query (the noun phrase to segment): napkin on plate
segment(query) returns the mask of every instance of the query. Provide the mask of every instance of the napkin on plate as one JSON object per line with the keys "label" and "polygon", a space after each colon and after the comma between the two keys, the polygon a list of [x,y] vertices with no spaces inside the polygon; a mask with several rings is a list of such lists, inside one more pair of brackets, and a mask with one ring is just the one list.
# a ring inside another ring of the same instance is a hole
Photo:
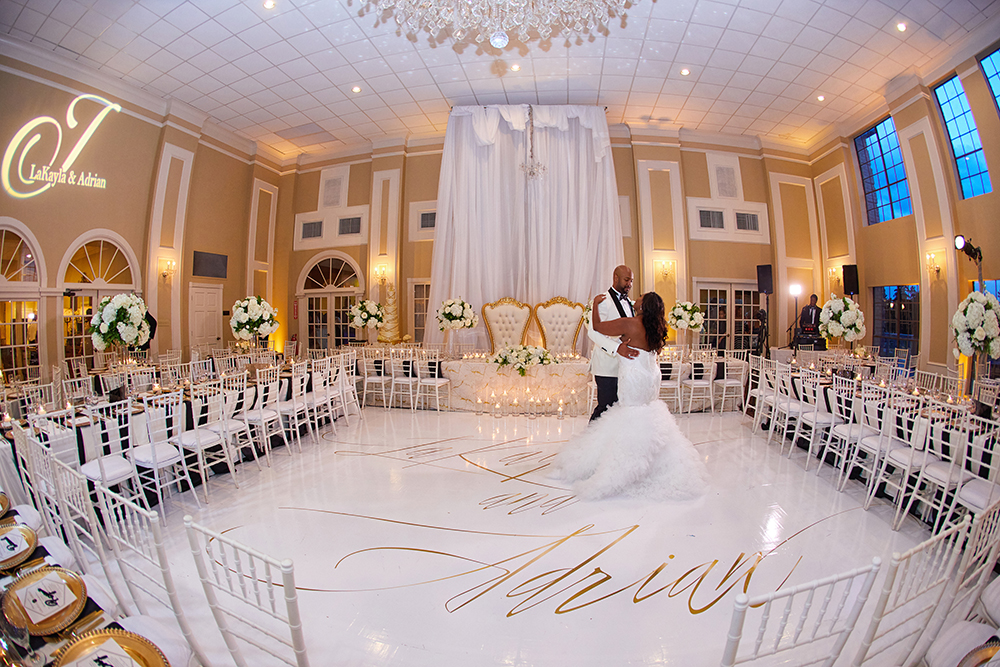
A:
{"label": "napkin on plate", "polygon": [[67,667],[140,667],[136,662],[132,660],[122,648],[113,639],[109,639],[89,653],[89,654],[67,665]]}
{"label": "napkin on plate", "polygon": [[17,597],[32,623],[37,624],[69,607],[77,600],[77,596],[71,591],[68,584],[55,572],[50,572],[41,579],[28,586],[21,589],[16,592]]}

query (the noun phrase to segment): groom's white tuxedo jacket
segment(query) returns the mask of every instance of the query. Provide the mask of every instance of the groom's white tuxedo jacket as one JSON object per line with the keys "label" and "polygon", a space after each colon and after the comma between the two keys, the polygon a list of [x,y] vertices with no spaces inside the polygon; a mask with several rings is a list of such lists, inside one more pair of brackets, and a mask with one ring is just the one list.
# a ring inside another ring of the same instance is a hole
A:
{"label": "groom's white tuxedo jacket", "polygon": [[[618,360],[617,349],[621,342],[618,338],[610,337],[597,332],[593,328],[593,317],[588,326],[588,337],[594,342],[595,347],[591,355],[590,371],[594,376],[617,377],[618,373]],[[607,299],[601,302],[598,307],[599,314],[602,321],[610,321],[622,317],[614,301],[616,295],[609,290]],[[634,308],[632,302],[626,298],[619,301],[627,317],[634,316]]]}

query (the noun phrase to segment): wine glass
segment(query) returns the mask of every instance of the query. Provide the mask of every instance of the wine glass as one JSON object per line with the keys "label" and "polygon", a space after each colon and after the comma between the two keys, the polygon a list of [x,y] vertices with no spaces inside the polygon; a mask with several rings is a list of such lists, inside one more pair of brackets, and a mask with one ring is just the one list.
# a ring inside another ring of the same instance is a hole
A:
{"label": "wine glass", "polygon": [[[36,667],[44,664],[44,660],[30,645],[31,638],[26,626],[26,620],[22,619],[15,622],[5,613],[0,611],[0,632],[10,640],[17,648],[25,664],[29,667]],[[0,596],[0,609],[4,607],[3,601],[6,596],[15,594],[10,591],[4,591]]]}

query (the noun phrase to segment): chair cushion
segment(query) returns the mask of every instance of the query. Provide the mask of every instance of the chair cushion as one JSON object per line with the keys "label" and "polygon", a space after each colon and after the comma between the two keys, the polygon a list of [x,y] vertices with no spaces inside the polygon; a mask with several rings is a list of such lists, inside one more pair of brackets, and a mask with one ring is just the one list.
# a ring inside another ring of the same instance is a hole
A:
{"label": "chair cushion", "polygon": [[255,410],[247,414],[248,421],[258,423],[261,421],[271,421],[278,418],[278,413],[274,410],[266,408],[259,411]]}
{"label": "chair cushion", "polygon": [[906,445],[889,449],[887,456],[890,463],[902,466],[906,466],[912,469],[918,469],[928,464],[941,461],[936,457],[926,453],[922,450],[916,450]]}
{"label": "chair cushion", "polygon": [[895,438],[887,437],[882,439],[881,443],[879,442],[880,438],[878,434],[862,438],[859,443],[862,449],[871,452],[877,452],[883,454],[891,449],[909,447],[907,444]]}
{"label": "chair cushion", "polygon": [[276,406],[277,411],[281,414],[293,414],[304,411],[306,407],[304,402],[280,401]]}
{"label": "chair cushion", "polygon": [[[982,511],[990,504],[1000,497],[1000,486],[992,482],[978,478],[974,478],[964,484],[958,493],[958,499],[968,506],[978,511]],[[1000,620],[999,616],[996,620]]]}
{"label": "chair cushion", "polygon": [[208,430],[214,433],[221,433],[227,427],[230,433],[244,431],[247,429],[247,425],[242,419],[232,418],[223,422],[212,424],[207,426]]}
{"label": "chair cushion", "polygon": [[991,620],[995,622],[1000,618],[1000,576],[991,582],[983,591],[980,597],[980,602]]}
{"label": "chair cushion", "polygon": [[82,465],[79,471],[89,479],[95,481],[100,481],[109,486],[117,484],[131,477],[134,473],[132,465],[122,455],[110,455],[103,458],[103,462],[106,478],[102,480],[101,467],[101,461],[97,459],[92,460]]}
{"label": "chair cushion", "polygon": [[159,442],[159,443],[143,445],[138,447],[134,447],[131,451],[131,458],[138,465],[145,467],[151,467],[153,464],[153,456],[155,452],[156,465],[161,468],[168,465],[171,465],[181,460],[181,454],[177,447],[167,442]]}
{"label": "chair cushion", "polygon": [[12,509],[17,512],[18,518],[18,523],[27,526],[37,533],[40,529],[42,525],[42,519],[40,513],[31,505],[23,504],[25,505],[15,505]]}
{"label": "chair cushion", "polygon": [[38,539],[38,544],[46,549],[50,555],[51,559],[63,567],[69,569],[75,569],[77,566],[77,560],[69,546],[58,537],[52,536],[43,536]]}
{"label": "chair cushion", "polygon": [[974,476],[970,472],[961,470],[958,466],[953,467],[948,463],[944,461],[934,461],[925,466],[924,471],[925,475],[940,486],[953,487],[970,479]]}
{"label": "chair cushion", "polygon": [[810,412],[806,412],[801,415],[802,422],[809,424],[815,424],[820,426],[829,427],[829,426],[843,424],[843,420],[829,413],[823,412],[816,413]]}
{"label": "chair cushion", "polygon": [[[203,449],[222,442],[220,435],[213,430],[204,429],[198,430],[189,430],[183,432],[172,441],[178,443],[183,447],[190,449]],[[159,452],[157,452],[157,457],[159,462]]]}
{"label": "chair cushion", "polygon": [[861,438],[870,437],[879,435],[877,430],[865,425],[841,423],[833,427],[832,431],[834,435],[844,440],[855,441]]}
{"label": "chair cushion", "polygon": [[994,627],[986,624],[964,621],[958,621],[941,632],[928,649],[924,657],[924,663],[929,667],[953,667],[959,664],[966,655],[974,649],[987,641],[997,631]]}

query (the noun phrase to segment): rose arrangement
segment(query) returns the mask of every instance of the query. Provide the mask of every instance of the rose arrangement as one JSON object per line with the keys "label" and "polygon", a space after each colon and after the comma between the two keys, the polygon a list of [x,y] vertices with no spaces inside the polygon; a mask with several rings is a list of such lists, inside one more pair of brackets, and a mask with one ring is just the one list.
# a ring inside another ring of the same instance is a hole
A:
{"label": "rose arrangement", "polygon": [[976,353],[986,353],[992,358],[1000,357],[1000,304],[993,294],[974,291],[969,294],[960,304],[952,319],[952,328],[958,348],[952,350],[956,358],[962,355],[971,357]]}
{"label": "rose arrangement", "polygon": [[535,365],[550,365],[558,362],[547,349],[535,346],[516,345],[505,347],[492,356],[489,361],[501,367],[510,366],[517,371],[521,376],[525,376],[528,368]]}
{"label": "rose arrangement", "polygon": [[350,310],[351,321],[349,325],[357,329],[371,328],[379,329],[383,326],[385,314],[383,306],[380,304],[371,300],[364,300],[353,306]]}
{"label": "rose arrangement", "polygon": [[133,347],[144,345],[150,338],[150,327],[145,318],[147,308],[142,298],[134,294],[119,294],[112,297],[105,297],[99,303],[92,318],[88,329],[95,349],[103,352],[109,345],[118,345]]}
{"label": "rose arrangement", "polygon": [[825,303],[820,314],[819,332],[826,338],[841,337],[847,342],[863,339],[866,333],[864,314],[857,303],[851,299],[846,297],[838,298],[831,295],[831,299]]}
{"label": "rose arrangement", "polygon": [[683,301],[675,304],[667,314],[667,323],[669,327],[678,330],[688,329],[695,332],[700,332],[704,322],[704,316],[701,312],[698,306],[689,301]]}
{"label": "rose arrangement", "polygon": [[278,329],[279,323],[276,318],[277,310],[261,297],[257,296],[252,296],[236,302],[233,307],[230,324],[234,337],[240,340],[248,340],[269,335]]}
{"label": "rose arrangement", "polygon": [[461,298],[445,300],[439,308],[436,315],[439,327],[439,330],[454,329],[473,328],[477,326],[479,319],[475,313],[471,305],[466,302]]}

